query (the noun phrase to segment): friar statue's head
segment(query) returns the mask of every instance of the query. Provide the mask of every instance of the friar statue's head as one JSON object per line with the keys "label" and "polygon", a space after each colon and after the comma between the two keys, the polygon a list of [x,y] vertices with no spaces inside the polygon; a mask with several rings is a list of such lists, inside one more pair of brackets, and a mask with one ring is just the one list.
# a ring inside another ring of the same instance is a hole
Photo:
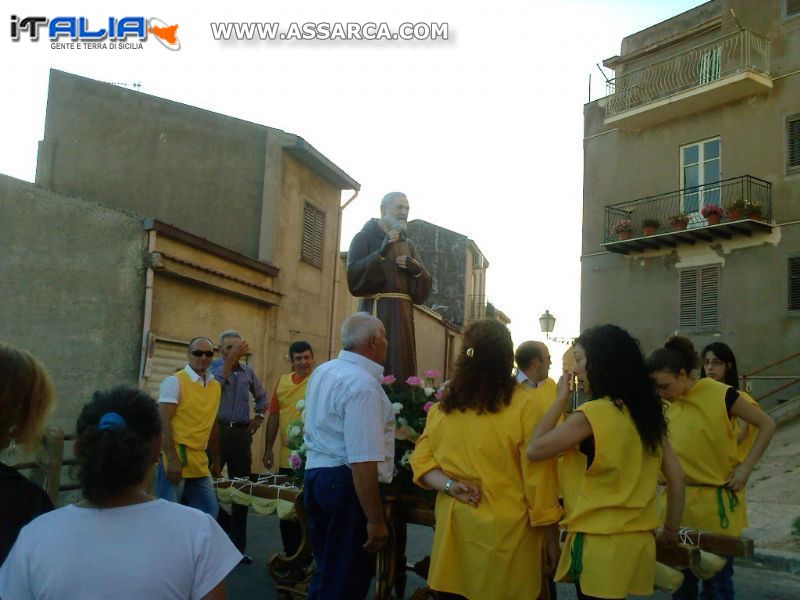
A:
{"label": "friar statue's head", "polygon": [[387,229],[405,232],[407,228],[407,222],[409,210],[409,203],[405,194],[401,192],[392,192],[385,195],[381,201],[380,209],[381,211],[381,219]]}

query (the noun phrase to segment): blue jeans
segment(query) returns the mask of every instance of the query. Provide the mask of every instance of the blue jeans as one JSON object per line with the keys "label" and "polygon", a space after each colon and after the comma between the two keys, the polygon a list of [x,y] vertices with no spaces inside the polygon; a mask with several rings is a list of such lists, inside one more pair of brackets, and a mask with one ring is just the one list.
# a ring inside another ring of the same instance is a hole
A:
{"label": "blue jeans", "polygon": [[210,515],[215,519],[217,518],[219,507],[215,490],[210,476],[195,478],[185,478],[176,486],[168,481],[162,460],[160,460],[157,469],[157,493],[158,497],[171,502],[179,502],[184,499],[186,505],[197,509]]}
{"label": "blue jeans", "polygon": [[[712,600],[734,600],[733,571],[733,557],[729,557],[724,567],[713,578],[701,582],[690,570],[684,570],[684,583],[672,596],[673,600]],[[699,590],[702,585],[702,592]]]}
{"label": "blue jeans", "polygon": [[351,471],[346,465],[341,467],[306,469],[304,484],[304,504],[307,512],[309,525],[309,536],[317,566],[308,591],[308,600],[362,600],[367,597],[371,580],[375,572],[375,555],[367,553],[362,547],[367,539],[367,520],[356,494]]}

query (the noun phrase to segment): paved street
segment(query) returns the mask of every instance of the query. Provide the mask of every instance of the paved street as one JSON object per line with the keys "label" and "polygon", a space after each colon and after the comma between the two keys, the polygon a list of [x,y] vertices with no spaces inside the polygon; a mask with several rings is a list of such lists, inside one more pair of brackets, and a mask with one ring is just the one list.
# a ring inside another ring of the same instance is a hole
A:
{"label": "paved street", "polygon": [[[269,600],[277,598],[265,566],[267,559],[280,549],[280,541],[277,517],[253,515],[249,520],[248,528],[249,540],[249,552],[256,561],[251,565],[237,567],[228,580],[228,595],[231,600],[248,600],[252,599]],[[735,576],[737,596],[738,600],[800,600],[800,578],[783,573],[738,568]],[[432,536],[432,530],[412,525],[409,529],[409,560],[414,562],[429,552]],[[572,600],[576,598],[573,587],[559,584],[558,592],[559,600]],[[414,590],[425,583],[415,576],[411,574],[406,597],[410,597]],[[660,593],[650,598],[667,599],[669,595]]]}

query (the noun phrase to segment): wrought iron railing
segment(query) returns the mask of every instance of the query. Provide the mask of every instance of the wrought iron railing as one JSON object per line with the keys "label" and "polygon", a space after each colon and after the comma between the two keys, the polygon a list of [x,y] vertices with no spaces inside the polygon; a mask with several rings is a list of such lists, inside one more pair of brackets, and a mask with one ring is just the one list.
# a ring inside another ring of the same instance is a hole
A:
{"label": "wrought iron railing", "polygon": [[466,317],[467,320],[478,320],[486,317],[486,295],[470,295],[468,298],[467,312]]}
{"label": "wrought iron railing", "polygon": [[[719,208],[722,223],[750,219],[771,222],[771,183],[749,175],[737,177],[607,206],[605,210],[605,243],[677,230],[705,227],[714,224],[713,215],[703,216],[702,210],[712,206]],[[685,219],[685,227],[676,218],[682,214]],[[654,226],[653,230],[643,231],[648,222]]]}
{"label": "wrought iron railing", "polygon": [[606,117],[610,117],[620,113],[678,93],[711,83],[719,79],[739,72],[751,70],[768,74],[770,69],[770,40],[749,30],[742,30],[677,54],[648,66],[629,72],[607,81]]}

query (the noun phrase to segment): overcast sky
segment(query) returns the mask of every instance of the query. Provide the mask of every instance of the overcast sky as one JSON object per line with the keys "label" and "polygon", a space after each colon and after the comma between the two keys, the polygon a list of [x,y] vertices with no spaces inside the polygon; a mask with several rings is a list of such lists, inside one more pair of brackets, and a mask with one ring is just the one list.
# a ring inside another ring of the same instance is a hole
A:
{"label": "overcast sky", "polygon": [[[577,0],[543,3],[519,0],[484,2],[406,0],[399,2],[305,0],[301,2],[221,3],[137,2],[121,11],[99,2],[32,2],[5,4],[7,16],[86,16],[94,29],[110,16],[142,16],[177,25],[181,49],[172,53],[151,38],[141,50],[52,50],[48,39],[10,41],[8,25],[1,27],[0,60],[4,94],[0,122],[0,173],[30,181],[34,180],[37,143],[43,136],[48,70],[52,67],[103,81],[142,83],[140,91],[299,134],[363,185],[361,193],[344,213],[343,248],[368,217],[377,216],[379,198],[388,191],[406,191],[411,204],[411,218],[425,219],[473,238],[490,262],[487,289],[489,299],[510,317],[515,342],[541,337],[538,318],[546,307],[558,318],[554,336],[573,336],[579,333],[582,166],[582,106],[588,99],[590,73],[594,99],[604,87],[596,63],[619,53],[621,38],[702,3],[695,0]],[[386,22],[392,29],[405,22],[448,23],[448,41],[217,41],[212,38],[210,22],[280,22],[283,29],[291,22]],[[567,347],[553,344],[554,355]]]}

